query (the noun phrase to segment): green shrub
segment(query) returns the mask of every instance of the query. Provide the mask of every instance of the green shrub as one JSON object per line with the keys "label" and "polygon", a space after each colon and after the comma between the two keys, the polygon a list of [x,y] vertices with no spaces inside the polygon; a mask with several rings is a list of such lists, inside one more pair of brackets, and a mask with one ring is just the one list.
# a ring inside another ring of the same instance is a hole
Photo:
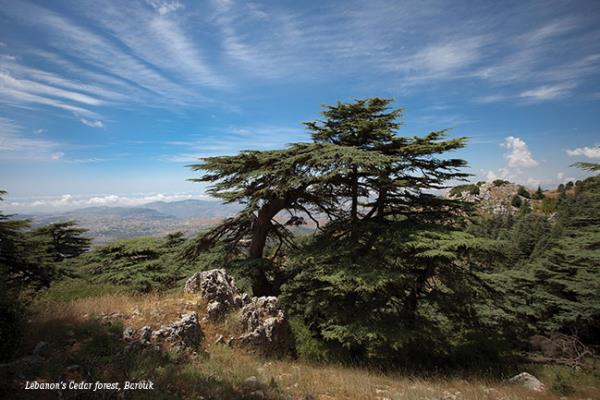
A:
{"label": "green shrub", "polygon": [[472,195],[478,195],[480,194],[480,190],[479,185],[475,184],[468,184],[464,185],[459,185],[452,188],[449,192],[450,196],[459,196],[462,192],[467,192]]}
{"label": "green shrub", "polygon": [[518,195],[528,199],[532,198],[531,197],[531,195],[529,191],[523,186],[519,186],[518,189],[517,195],[518,193]]}
{"label": "green shrub", "polygon": [[559,372],[558,372],[553,383],[552,382],[551,390],[558,395],[571,395],[574,391],[574,387],[571,380],[566,376]]}
{"label": "green shrub", "polygon": [[308,361],[320,363],[334,361],[335,358],[330,349],[326,346],[324,342],[314,337],[306,325],[298,318],[291,317],[289,321],[293,337],[296,353],[299,358]]}
{"label": "green shrub", "polygon": [[511,201],[511,205],[514,207],[519,208],[523,205],[523,202],[520,196],[519,195],[515,195],[512,199]]}
{"label": "green shrub", "polygon": [[509,181],[500,179],[497,179],[492,182],[494,186],[498,187],[503,186],[510,183]]}

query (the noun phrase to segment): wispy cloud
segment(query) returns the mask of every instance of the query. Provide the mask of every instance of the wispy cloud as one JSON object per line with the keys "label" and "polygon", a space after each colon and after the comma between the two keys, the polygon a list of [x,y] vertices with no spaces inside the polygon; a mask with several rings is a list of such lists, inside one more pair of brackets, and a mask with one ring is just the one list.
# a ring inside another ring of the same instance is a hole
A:
{"label": "wispy cloud", "polygon": [[519,95],[520,98],[529,99],[536,101],[540,101],[553,100],[566,96],[572,92],[576,85],[571,83],[560,83],[562,84],[546,85],[524,91]]}
{"label": "wispy cloud", "polygon": [[94,128],[102,128],[104,127],[104,123],[100,120],[89,120],[84,118],[80,118],[80,122],[85,125]]}
{"label": "wispy cloud", "polygon": [[226,128],[197,137],[192,134],[186,141],[167,141],[166,144],[183,151],[172,154],[167,154],[160,156],[161,161],[178,162],[189,162],[196,161],[200,158],[219,155],[232,155],[244,150],[268,150],[282,147],[290,143],[308,140],[308,135],[301,126],[297,128],[284,126],[240,126]]}
{"label": "wispy cloud", "polygon": [[60,147],[59,143],[53,141],[37,138],[29,138],[24,135],[22,127],[14,121],[6,118],[0,117],[0,158],[4,160],[16,159],[19,160],[55,160],[59,159],[63,156],[63,152],[57,151]]}

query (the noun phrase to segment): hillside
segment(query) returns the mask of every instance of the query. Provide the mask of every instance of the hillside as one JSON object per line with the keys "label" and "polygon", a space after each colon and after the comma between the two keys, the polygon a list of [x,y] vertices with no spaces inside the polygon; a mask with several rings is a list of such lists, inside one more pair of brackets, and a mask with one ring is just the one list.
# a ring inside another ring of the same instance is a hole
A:
{"label": "hillside", "polygon": [[[571,373],[567,368],[530,366],[525,369],[541,378],[549,390],[537,392],[501,379],[466,376],[421,375],[415,372],[387,372],[337,365],[319,365],[297,360],[291,356],[265,359],[252,348],[245,347],[242,341],[223,340],[237,336],[246,329],[238,322],[246,310],[233,311],[222,319],[215,320],[211,315],[206,298],[195,293],[183,293],[181,287],[169,293],[160,295],[101,294],[96,296],[86,296],[66,301],[53,301],[50,294],[36,303],[26,336],[25,347],[31,356],[0,367],[3,383],[0,389],[19,394],[15,399],[40,398],[38,393],[52,394],[58,391],[15,391],[7,384],[24,385],[26,381],[53,383],[67,378],[76,382],[119,382],[122,390],[126,381],[141,384],[141,389],[127,391],[110,388],[99,389],[94,398],[119,398],[123,394],[137,398],[187,398],[229,400],[239,399],[304,400],[364,399],[369,400],[397,399],[432,400],[546,400],[596,398],[600,393],[591,376]],[[169,330],[173,322],[194,314],[196,320],[171,341],[160,342],[160,331]],[[91,393],[82,388],[60,391],[62,398],[71,398],[78,393],[83,395]],[[568,383],[579,385],[572,395],[561,395],[559,389]],[[181,339],[187,343],[183,350],[173,350]],[[144,339],[144,332],[153,332]]]}

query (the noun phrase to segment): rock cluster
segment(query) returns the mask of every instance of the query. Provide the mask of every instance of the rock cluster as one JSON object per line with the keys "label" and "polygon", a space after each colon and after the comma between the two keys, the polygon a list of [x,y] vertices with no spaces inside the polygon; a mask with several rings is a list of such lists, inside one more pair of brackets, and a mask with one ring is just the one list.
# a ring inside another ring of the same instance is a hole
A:
{"label": "rock cluster", "polygon": [[[485,183],[477,184],[478,188],[478,193],[471,193],[467,188],[458,194],[454,195],[448,195],[449,198],[455,199],[477,204],[479,209],[496,214],[512,214],[519,210],[511,204],[513,197],[519,193],[519,185],[508,182],[497,184],[493,182],[487,182]],[[528,199],[522,196],[521,201],[528,201]]]}
{"label": "rock cluster", "polygon": [[225,340],[221,338],[218,342],[230,345],[237,343],[250,348],[264,355],[280,355],[288,353],[290,340],[288,323],[284,313],[276,297],[255,297],[251,298],[245,293],[241,293],[232,277],[228,275],[224,269],[215,269],[209,271],[199,272],[190,277],[184,287],[184,292],[191,293],[199,293],[202,298],[208,302],[207,309],[208,318],[214,320],[223,318],[228,313],[240,310],[239,321],[243,329],[243,334],[238,337]]}
{"label": "rock cluster", "polygon": [[253,299],[241,309],[240,320],[245,332],[239,338],[241,344],[246,345],[253,348],[257,351],[266,355],[278,355],[287,353],[289,346],[289,327],[283,311],[280,306],[277,297],[254,297]]}
{"label": "rock cluster", "polygon": [[222,319],[229,311],[241,308],[248,300],[247,294],[242,295],[237,287],[233,278],[226,273],[224,269],[215,269],[196,273],[189,278],[184,287],[184,292],[189,293],[199,293],[202,298],[208,302],[207,309],[208,318],[212,320]]}
{"label": "rock cluster", "polygon": [[154,341],[157,342],[163,341],[171,343],[174,348],[179,350],[194,349],[199,346],[203,338],[203,333],[200,327],[196,313],[188,313],[182,315],[180,319],[168,325],[162,326],[157,330],[153,331],[150,326],[145,326],[136,332],[130,327],[125,328],[123,332],[123,339],[134,344],[148,345]]}

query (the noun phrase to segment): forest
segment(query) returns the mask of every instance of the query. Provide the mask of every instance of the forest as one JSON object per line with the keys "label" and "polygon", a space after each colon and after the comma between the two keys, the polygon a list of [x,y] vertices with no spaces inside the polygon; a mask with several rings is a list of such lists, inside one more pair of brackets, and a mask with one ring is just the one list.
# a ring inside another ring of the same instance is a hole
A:
{"label": "forest", "polygon": [[[600,343],[600,180],[600,164],[580,163],[572,166],[591,172],[588,178],[550,188],[528,188],[502,180],[472,183],[465,161],[452,155],[469,143],[468,137],[454,137],[447,129],[416,136],[402,136],[402,109],[391,108],[392,99],[371,98],[324,106],[320,119],[303,124],[313,140],[274,150],[248,150],[232,156],[206,157],[189,166],[190,180],[208,185],[207,193],[225,203],[242,204],[241,212],[189,238],[177,231],[163,237],[141,237],[94,246],[75,220],[60,222],[32,229],[28,220],[0,213],[0,348],[3,375],[2,394],[14,398],[35,398],[17,389],[25,377],[55,381],[67,363],[77,364],[94,380],[109,381],[126,375],[158,380],[159,392],[134,394],[142,398],[260,398],[256,390],[249,394],[240,389],[248,376],[224,360],[234,359],[227,349],[217,350],[193,372],[186,368],[186,355],[146,351],[122,353],[115,338],[124,329],[120,321],[107,325],[94,320],[79,320],[82,308],[102,310],[108,299],[130,305],[164,301],[179,292],[191,274],[223,268],[234,278],[239,288],[251,296],[276,296],[289,322],[290,350],[252,363],[279,362],[282,370],[293,364],[330,372],[327,368],[345,368],[347,374],[415,377],[405,385],[425,386],[424,379],[469,379],[496,383],[525,370],[534,373],[546,383],[548,396],[600,397],[600,374],[596,356]],[[40,341],[60,343],[70,330],[82,347],[72,360],[52,359],[15,377],[12,367]],[[304,377],[306,386],[289,390],[272,377],[260,390],[264,398],[327,398],[314,393],[316,376]],[[439,386],[440,394],[416,394],[412,397],[389,394],[389,398],[522,398],[523,391],[496,397],[492,393],[476,394],[466,386],[459,395]],[[492,207],[478,201],[481,190],[516,189]],[[328,398],[386,398],[338,392]],[[79,313],[76,320],[60,316],[71,309]],[[65,398],[88,398],[80,393]]]}

